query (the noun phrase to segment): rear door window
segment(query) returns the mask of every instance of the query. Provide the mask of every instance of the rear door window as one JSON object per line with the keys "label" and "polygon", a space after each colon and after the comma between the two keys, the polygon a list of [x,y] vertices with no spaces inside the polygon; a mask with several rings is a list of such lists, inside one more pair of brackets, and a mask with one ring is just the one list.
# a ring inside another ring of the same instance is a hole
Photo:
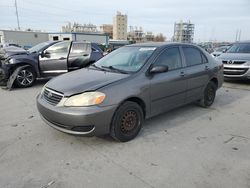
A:
{"label": "rear door window", "polygon": [[80,43],[76,42],[78,43],[73,43],[71,49],[70,54],[75,54],[75,55],[79,54],[90,53],[91,51],[91,44],[89,43]]}
{"label": "rear door window", "polygon": [[188,67],[191,66],[202,64],[203,64],[204,61],[207,61],[203,59],[202,56],[201,52],[197,49],[192,47],[183,47],[183,51],[185,56],[186,63]]}

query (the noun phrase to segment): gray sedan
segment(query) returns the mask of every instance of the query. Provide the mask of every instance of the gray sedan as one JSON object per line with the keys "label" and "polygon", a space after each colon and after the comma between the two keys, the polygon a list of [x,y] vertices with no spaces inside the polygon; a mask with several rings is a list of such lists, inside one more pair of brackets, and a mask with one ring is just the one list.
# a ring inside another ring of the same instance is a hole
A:
{"label": "gray sedan", "polygon": [[100,135],[109,134],[115,139],[123,142],[128,141],[136,137],[140,130],[144,120],[168,111],[174,108],[193,102],[197,102],[204,107],[208,107],[213,104],[216,94],[216,90],[222,86],[223,80],[223,64],[217,61],[205,51],[195,45],[176,43],[150,43],[148,44],[137,44],[123,47],[111,53],[89,67],[60,76],[48,82],[44,87],[37,99],[37,106],[43,120],[52,127],[60,131],[71,134],[80,135]]}

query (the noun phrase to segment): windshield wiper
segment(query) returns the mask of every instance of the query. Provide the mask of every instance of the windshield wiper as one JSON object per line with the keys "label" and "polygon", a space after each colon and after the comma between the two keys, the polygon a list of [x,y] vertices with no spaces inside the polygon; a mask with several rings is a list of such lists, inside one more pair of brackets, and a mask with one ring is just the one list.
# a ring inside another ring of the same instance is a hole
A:
{"label": "windshield wiper", "polygon": [[95,65],[96,64],[93,64],[89,65],[97,69],[104,71],[106,71],[106,70],[100,67]]}
{"label": "windshield wiper", "polygon": [[100,66],[103,68],[111,70],[124,74],[128,74],[128,72],[114,67],[112,66]]}

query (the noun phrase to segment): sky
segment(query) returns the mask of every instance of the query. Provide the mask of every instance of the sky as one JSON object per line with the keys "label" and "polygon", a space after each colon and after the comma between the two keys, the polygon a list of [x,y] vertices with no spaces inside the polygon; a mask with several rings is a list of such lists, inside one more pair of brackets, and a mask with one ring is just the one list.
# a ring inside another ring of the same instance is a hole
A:
{"label": "sky", "polygon": [[[169,41],[173,35],[174,29],[174,23],[180,21],[190,21],[195,24],[194,40],[197,42],[210,41],[226,41],[231,42],[235,41],[237,31],[241,31],[241,40],[250,40],[250,0],[156,0],[152,1],[140,0],[74,0],[67,1],[59,0],[45,0],[41,1],[35,0],[17,0],[18,11],[21,29],[25,29],[29,28],[38,30],[42,30],[50,32],[56,32],[60,31],[62,25],[64,25],[68,22],[91,23],[98,26],[105,23],[112,24],[112,20],[117,11],[121,12],[128,15],[128,26],[141,26],[146,31],[151,31],[155,33],[163,33]],[[0,29],[13,29],[17,28],[17,24],[14,4],[14,0],[0,0]]]}

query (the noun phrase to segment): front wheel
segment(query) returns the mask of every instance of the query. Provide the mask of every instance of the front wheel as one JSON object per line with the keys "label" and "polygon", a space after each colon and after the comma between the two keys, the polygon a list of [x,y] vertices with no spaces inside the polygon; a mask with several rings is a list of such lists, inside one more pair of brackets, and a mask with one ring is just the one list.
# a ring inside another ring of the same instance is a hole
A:
{"label": "front wheel", "polygon": [[203,107],[210,107],[213,103],[215,99],[216,93],[217,88],[214,82],[210,81],[207,85],[204,92],[203,97],[199,102],[199,104]]}
{"label": "front wheel", "polygon": [[142,108],[136,103],[135,102],[127,101],[120,106],[115,113],[111,124],[111,129],[110,134],[114,139],[122,142],[126,142],[131,140],[136,137],[141,129],[142,124],[144,118]]}
{"label": "front wheel", "polygon": [[20,70],[17,75],[15,82],[18,87],[23,88],[31,87],[34,83],[36,78],[36,75],[33,69],[31,68],[25,68],[21,70]]}

